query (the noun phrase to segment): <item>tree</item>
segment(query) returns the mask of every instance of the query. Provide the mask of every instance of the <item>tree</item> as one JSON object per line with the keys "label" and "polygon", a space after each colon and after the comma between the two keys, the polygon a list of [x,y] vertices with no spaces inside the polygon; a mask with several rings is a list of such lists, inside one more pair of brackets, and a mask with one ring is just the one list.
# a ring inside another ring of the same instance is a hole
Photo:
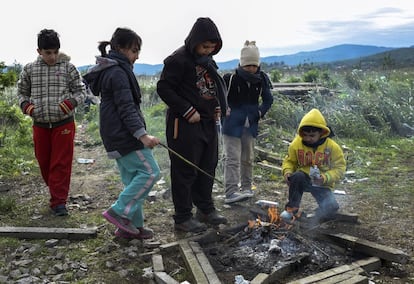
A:
{"label": "tree", "polygon": [[17,81],[19,69],[17,64],[12,68],[8,67],[3,63],[5,62],[0,62],[0,91],[6,89],[4,88],[10,87],[15,85]]}

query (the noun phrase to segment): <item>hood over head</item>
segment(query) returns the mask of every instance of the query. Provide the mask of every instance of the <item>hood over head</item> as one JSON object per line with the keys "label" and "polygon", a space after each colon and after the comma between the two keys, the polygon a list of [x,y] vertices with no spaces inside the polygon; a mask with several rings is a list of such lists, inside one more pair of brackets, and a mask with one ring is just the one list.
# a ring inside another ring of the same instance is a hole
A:
{"label": "hood over head", "polygon": [[195,49],[197,45],[203,42],[208,41],[217,42],[216,48],[210,55],[212,56],[216,54],[221,50],[222,46],[222,40],[219,32],[217,27],[213,21],[209,18],[205,17],[201,17],[197,19],[185,40],[185,45],[188,51],[189,50],[191,54],[195,54]]}
{"label": "hood over head", "polygon": [[96,64],[90,67],[85,75],[83,76],[84,80],[92,92],[95,96],[99,96],[101,90],[100,89],[101,84],[100,83],[100,75],[102,71],[106,69],[115,65],[118,65],[118,62],[115,60],[107,57],[97,56],[96,59]]}
{"label": "hood over head", "polygon": [[59,52],[58,57],[58,61],[65,61],[69,62],[71,59],[72,58],[68,55],[62,52]]}
{"label": "hood over head", "polygon": [[303,117],[299,125],[298,130],[298,134],[302,137],[301,128],[305,126],[310,126],[320,128],[322,129],[322,133],[321,138],[327,137],[329,136],[331,131],[329,127],[328,127],[325,119],[321,112],[318,109],[314,108],[306,114]]}

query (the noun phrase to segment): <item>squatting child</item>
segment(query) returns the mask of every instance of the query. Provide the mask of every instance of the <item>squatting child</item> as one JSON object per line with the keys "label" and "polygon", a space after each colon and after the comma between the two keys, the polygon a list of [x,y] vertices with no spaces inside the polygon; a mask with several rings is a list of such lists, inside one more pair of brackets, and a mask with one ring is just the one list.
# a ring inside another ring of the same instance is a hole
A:
{"label": "squatting child", "polygon": [[317,109],[311,109],[302,119],[299,125],[296,136],[288,148],[288,152],[282,164],[282,172],[285,180],[289,187],[289,195],[285,210],[281,215],[284,220],[289,222],[298,216],[301,200],[304,192],[310,192],[315,199],[319,206],[316,211],[316,215],[318,219],[330,218],[340,209],[333,193],[334,185],[344,177],[346,166],[343,152],[341,148],[330,136],[331,132],[322,113]]}

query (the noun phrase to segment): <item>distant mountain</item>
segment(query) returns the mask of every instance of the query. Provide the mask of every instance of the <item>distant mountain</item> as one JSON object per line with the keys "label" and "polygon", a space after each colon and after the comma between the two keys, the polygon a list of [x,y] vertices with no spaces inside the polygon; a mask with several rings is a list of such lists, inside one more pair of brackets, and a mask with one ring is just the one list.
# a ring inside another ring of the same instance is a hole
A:
{"label": "distant mountain", "polygon": [[157,65],[145,64],[137,63],[135,64],[134,65],[134,73],[138,75],[148,75],[152,76],[157,74],[157,73],[161,72],[162,68],[163,68],[163,64],[155,64]]}
{"label": "distant mountain", "polygon": [[292,55],[278,56],[272,56],[263,58],[262,62],[268,63],[283,62],[287,65],[296,65],[306,63],[321,63],[345,60],[359,58],[388,51],[395,49],[395,48],[373,46],[357,45],[348,44],[344,44],[314,51],[306,52],[300,52]]}
{"label": "distant mountain", "polygon": [[[301,52],[289,55],[275,56],[270,56],[261,58],[261,61],[268,64],[275,63],[283,63],[292,66],[307,63],[325,63],[337,61],[341,61],[360,58],[397,49],[396,48],[361,45],[345,44],[340,45],[308,52]],[[163,69],[163,64],[157,64],[153,65],[149,64],[136,63],[134,66],[134,73],[137,75],[150,75],[152,76],[158,74]],[[237,59],[223,62],[216,62],[221,70],[229,70],[234,69],[238,66],[239,60]],[[82,72],[86,71],[89,66],[82,66],[78,69]]]}
{"label": "distant mountain", "polygon": [[376,68],[393,68],[397,69],[408,68],[412,68],[414,65],[414,46],[394,49],[389,51],[379,53],[360,58],[326,63],[326,65],[330,65],[341,66],[341,68],[359,68],[363,69]]}

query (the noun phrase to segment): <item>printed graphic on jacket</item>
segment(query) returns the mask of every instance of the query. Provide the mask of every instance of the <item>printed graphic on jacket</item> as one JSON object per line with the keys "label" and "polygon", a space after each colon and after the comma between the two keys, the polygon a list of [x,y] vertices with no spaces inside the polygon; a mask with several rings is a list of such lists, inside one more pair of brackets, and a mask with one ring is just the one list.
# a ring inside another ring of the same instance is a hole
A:
{"label": "printed graphic on jacket", "polygon": [[200,89],[199,93],[203,99],[209,100],[214,99],[216,96],[216,92],[215,83],[214,81],[207,72],[207,70],[201,66],[196,66],[196,71],[197,79],[196,86]]}
{"label": "printed graphic on jacket", "polygon": [[331,155],[332,149],[328,147],[322,152],[316,151],[315,153],[311,150],[305,151],[305,149],[298,149],[297,157],[298,159],[298,165],[301,166],[311,166],[316,165],[319,167],[323,165],[324,166],[330,166]]}

